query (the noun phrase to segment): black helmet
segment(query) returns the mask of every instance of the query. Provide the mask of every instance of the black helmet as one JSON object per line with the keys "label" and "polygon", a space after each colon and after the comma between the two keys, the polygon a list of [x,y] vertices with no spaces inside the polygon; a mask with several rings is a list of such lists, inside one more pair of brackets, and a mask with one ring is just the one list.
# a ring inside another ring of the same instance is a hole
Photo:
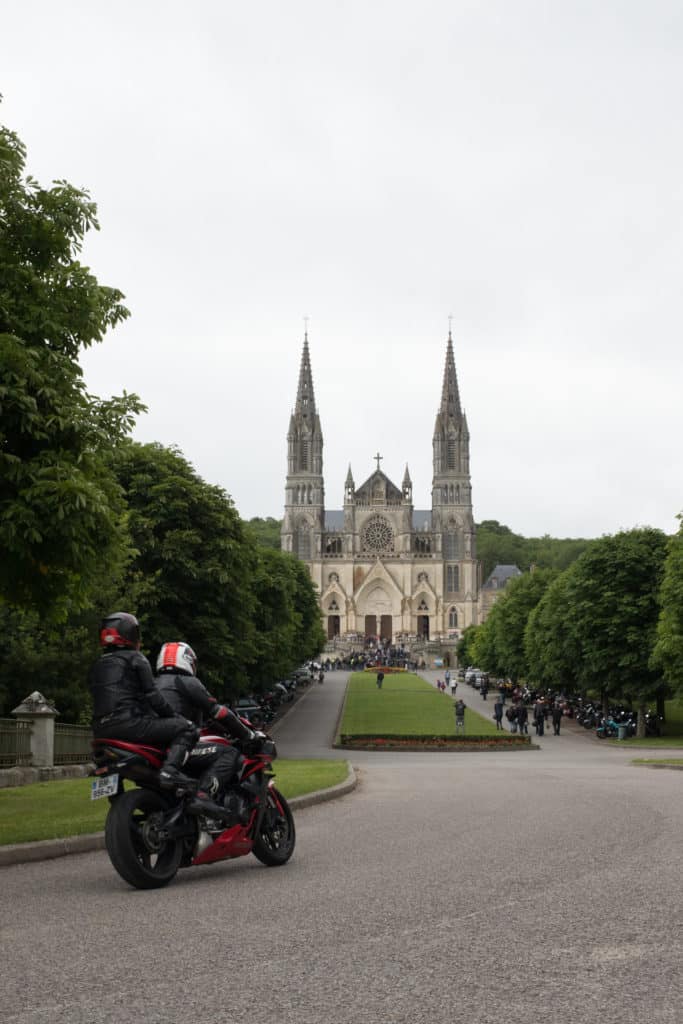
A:
{"label": "black helmet", "polygon": [[115,647],[136,648],[140,641],[140,630],[138,620],[131,614],[123,612],[115,612],[103,619],[100,628],[100,645],[106,649]]}

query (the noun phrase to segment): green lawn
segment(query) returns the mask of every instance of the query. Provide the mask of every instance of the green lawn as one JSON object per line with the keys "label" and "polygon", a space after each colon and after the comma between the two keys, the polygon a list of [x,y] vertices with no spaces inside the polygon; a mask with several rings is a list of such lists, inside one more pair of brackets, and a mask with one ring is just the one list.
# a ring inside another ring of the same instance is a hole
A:
{"label": "green lawn", "polygon": [[[376,685],[376,675],[369,672],[357,672],[350,677],[340,732],[346,736],[455,736],[454,701],[449,695],[440,693],[433,685],[410,673],[386,674],[381,690]],[[467,708],[465,715],[465,735],[470,736],[498,736],[494,722]]]}
{"label": "green lawn", "polygon": [[[0,845],[66,837],[102,831],[109,804],[106,799],[90,800],[91,779],[71,779],[0,789]],[[348,766],[345,760],[305,760],[297,761],[282,759],[275,763],[276,774],[275,783],[285,796],[290,798],[336,785],[347,777]]]}
{"label": "green lawn", "polygon": [[664,757],[660,758],[642,758],[634,759],[632,763],[637,764],[658,764],[679,765],[683,765],[683,758],[668,757]]}

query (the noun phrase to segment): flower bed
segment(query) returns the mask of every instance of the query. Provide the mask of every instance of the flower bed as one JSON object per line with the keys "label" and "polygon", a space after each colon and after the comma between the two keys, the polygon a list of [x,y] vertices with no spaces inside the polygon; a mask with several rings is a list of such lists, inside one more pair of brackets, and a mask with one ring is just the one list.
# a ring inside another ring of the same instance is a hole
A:
{"label": "flower bed", "polygon": [[364,669],[365,672],[369,672],[375,674],[382,671],[385,675],[395,673],[403,673],[407,671],[405,667],[374,665],[376,666],[366,666]]}
{"label": "flower bed", "polygon": [[402,735],[389,736],[341,734],[336,746],[347,749],[428,750],[476,750],[525,749],[531,748],[531,736],[508,735],[502,737],[465,735],[439,736]]}

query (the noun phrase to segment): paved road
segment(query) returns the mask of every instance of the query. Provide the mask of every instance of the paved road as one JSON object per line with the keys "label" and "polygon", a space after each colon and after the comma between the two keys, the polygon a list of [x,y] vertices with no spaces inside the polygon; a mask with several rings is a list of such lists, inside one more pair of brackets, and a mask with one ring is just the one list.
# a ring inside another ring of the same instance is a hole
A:
{"label": "paved road", "polygon": [[[268,1021],[279,1024],[530,1024],[539,1020],[553,1024],[679,1024],[683,1019],[680,856],[682,773],[631,768],[626,750],[571,732],[543,738],[540,750],[493,753],[352,753],[361,784],[346,798],[297,813],[298,851],[285,869],[264,869],[253,858],[182,872],[168,889],[147,893],[132,891],[117,878],[104,853],[84,854],[0,871],[3,964],[0,1018],[6,1024],[103,1024],[107,1022],[238,1024]],[[282,756],[341,756],[328,747],[347,677],[331,672],[322,687],[313,685],[276,729]]]}

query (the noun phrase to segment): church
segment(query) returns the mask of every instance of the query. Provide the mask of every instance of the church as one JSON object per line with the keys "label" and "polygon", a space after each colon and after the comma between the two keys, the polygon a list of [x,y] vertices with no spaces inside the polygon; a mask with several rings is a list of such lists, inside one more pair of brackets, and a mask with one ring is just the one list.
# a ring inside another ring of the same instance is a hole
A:
{"label": "church", "polygon": [[305,333],[295,405],[287,434],[288,458],[281,546],[305,562],[318,589],[323,626],[329,639],[353,633],[395,642],[408,637],[455,637],[466,627],[479,621],[480,567],[476,557],[476,530],[473,517],[467,420],[461,406],[451,334],[449,330],[441,396],[432,439],[433,476],[430,509],[414,509],[411,478],[407,464],[400,487],[380,470],[381,455],[374,456],[377,466],[360,486],[356,487],[350,465],[344,485],[343,509],[326,509],[323,473],[323,436],[314,391],[308,337]]}

